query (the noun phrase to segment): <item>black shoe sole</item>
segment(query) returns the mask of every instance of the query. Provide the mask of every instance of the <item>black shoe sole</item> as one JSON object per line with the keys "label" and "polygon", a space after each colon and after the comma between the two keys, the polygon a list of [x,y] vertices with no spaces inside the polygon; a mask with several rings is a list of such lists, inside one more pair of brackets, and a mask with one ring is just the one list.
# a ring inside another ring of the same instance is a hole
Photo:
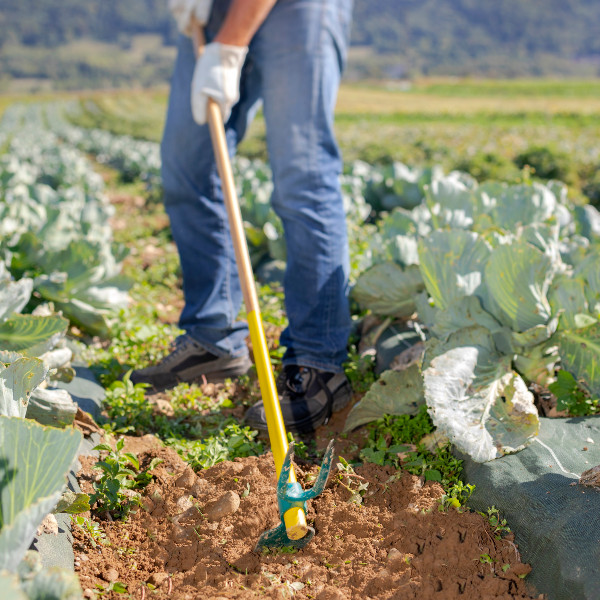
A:
{"label": "black shoe sole", "polygon": [[[234,367],[218,371],[216,371],[204,374],[206,381],[211,383],[222,382],[226,379],[231,378],[231,379],[247,374],[251,367],[253,363],[250,363],[246,366],[238,367]],[[194,381],[202,383],[203,382],[202,377],[199,380],[197,379]]]}

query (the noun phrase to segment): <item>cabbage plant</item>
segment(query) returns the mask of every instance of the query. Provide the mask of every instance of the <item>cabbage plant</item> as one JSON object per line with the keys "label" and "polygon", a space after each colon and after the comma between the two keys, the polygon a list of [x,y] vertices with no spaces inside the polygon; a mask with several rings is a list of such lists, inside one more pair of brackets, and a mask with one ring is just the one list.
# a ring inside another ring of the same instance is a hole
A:
{"label": "cabbage plant", "polygon": [[14,417],[0,416],[0,569],[15,571],[33,540],[37,529],[43,519],[56,505],[66,485],[66,475],[77,453],[82,437],[80,432],[74,429],[58,429],[42,426],[32,421]]}
{"label": "cabbage plant", "polygon": [[[567,203],[565,188],[558,183],[510,185],[489,182],[480,186],[455,174],[435,180],[425,189],[426,199],[411,211],[399,208],[384,219],[374,242],[376,264],[359,278],[353,294],[360,305],[384,316],[406,318],[414,307],[427,335],[425,355],[422,366],[423,396],[436,427],[460,449],[481,462],[524,448],[538,432],[539,422],[528,384],[534,382],[545,386],[553,381],[557,367],[570,371],[592,394],[600,395],[600,265],[597,234],[581,216],[593,222],[597,215],[575,210]],[[347,422],[354,423],[354,411],[364,411],[364,399],[350,414]],[[398,413],[406,412],[406,404],[399,400]]]}
{"label": "cabbage plant", "polygon": [[[61,347],[69,322],[60,315],[52,314],[44,315],[18,314],[28,302],[33,285],[31,279],[24,278],[15,282],[5,269],[4,265],[0,260],[0,415],[26,417],[30,397],[45,380],[49,372],[54,372],[70,361],[72,353],[69,349]],[[51,394],[53,390],[46,390]]]}
{"label": "cabbage plant", "polygon": [[6,112],[0,124],[0,132],[7,125],[14,130],[7,153],[0,158],[0,257],[4,259],[12,275],[20,279],[27,278],[33,280],[33,289],[41,298],[54,303],[55,307],[83,330],[93,334],[108,334],[111,315],[128,304],[129,281],[121,275],[121,266],[125,253],[123,248],[113,242],[111,228],[108,221],[114,210],[104,195],[102,178],[92,168],[85,156],[72,145],[62,143],[45,125],[42,108],[38,105],[21,108],[19,118],[13,118],[14,109]]}

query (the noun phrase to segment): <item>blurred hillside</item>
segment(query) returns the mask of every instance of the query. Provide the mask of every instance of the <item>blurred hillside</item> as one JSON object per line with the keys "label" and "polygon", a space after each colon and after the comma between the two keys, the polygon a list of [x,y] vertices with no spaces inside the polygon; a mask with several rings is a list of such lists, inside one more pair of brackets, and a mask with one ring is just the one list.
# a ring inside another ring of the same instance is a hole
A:
{"label": "blurred hillside", "polygon": [[[596,0],[441,0],[355,0],[352,46],[347,74],[349,78],[397,78],[421,75],[538,76],[600,76],[600,2]],[[33,87],[75,88],[132,85],[154,85],[168,80],[174,54],[173,46],[177,33],[164,0],[0,0],[0,86],[3,90]]]}

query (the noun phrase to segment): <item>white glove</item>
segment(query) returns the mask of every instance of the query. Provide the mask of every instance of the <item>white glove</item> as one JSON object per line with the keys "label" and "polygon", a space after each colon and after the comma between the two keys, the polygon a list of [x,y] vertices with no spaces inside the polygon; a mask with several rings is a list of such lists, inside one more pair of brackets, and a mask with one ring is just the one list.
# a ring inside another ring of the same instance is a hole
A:
{"label": "white glove", "polygon": [[232,108],[239,99],[239,88],[241,71],[248,51],[248,47],[228,45],[217,42],[213,42],[205,46],[203,54],[197,60],[193,76],[191,88],[191,103],[194,120],[201,125],[207,123],[207,105],[209,97],[215,100],[220,106],[224,123],[228,120]]}
{"label": "white glove", "polygon": [[194,16],[200,25],[204,26],[208,21],[212,5],[212,0],[169,0],[169,9],[177,22],[178,30],[187,36],[191,36],[191,24],[192,16]]}

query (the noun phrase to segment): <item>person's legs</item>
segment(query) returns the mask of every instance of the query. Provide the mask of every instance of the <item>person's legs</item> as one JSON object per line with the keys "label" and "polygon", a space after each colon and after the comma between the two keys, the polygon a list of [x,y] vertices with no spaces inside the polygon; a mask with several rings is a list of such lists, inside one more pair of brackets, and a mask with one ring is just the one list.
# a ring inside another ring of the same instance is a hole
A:
{"label": "person's legs", "polygon": [[348,0],[279,0],[256,36],[255,52],[261,72],[268,147],[274,182],[273,207],[283,221],[287,247],[287,267],[285,279],[286,306],[289,324],[280,341],[287,349],[282,363],[303,365],[329,371],[341,371],[341,364],[345,360],[350,323],[347,295],[349,265],[345,217],[339,182],[341,161],[333,130],[333,116],[339,82],[346,50],[351,4]]}
{"label": "person's legs", "polygon": [[[134,372],[132,379],[151,383],[156,388],[170,387],[180,381],[196,380],[204,375],[211,381],[246,372],[250,365],[245,339],[248,333],[246,323],[237,319],[242,299],[235,258],[229,230],[228,219],[214,157],[208,126],[199,126],[194,122],[191,111],[190,88],[195,62],[192,40],[181,35],[172,82],[167,116],[161,148],[164,201],[181,262],[185,305],[178,324],[187,334],[179,339],[175,351],[157,366]],[[226,125],[227,142],[232,156],[256,109],[258,99],[250,62],[244,68],[240,90],[240,99]],[[224,13],[225,3],[220,3],[214,10],[206,31],[207,41],[213,36]]]}
{"label": "person's legs", "polygon": [[[333,113],[347,45],[351,5],[350,0],[279,0],[256,36],[250,49],[260,70],[268,146],[274,181],[273,207],[283,221],[287,250],[287,265],[284,285],[288,325],[281,337],[281,344],[286,346],[283,377],[279,381],[280,398],[284,420],[289,428],[298,431],[310,430],[326,421],[333,410],[339,409],[350,400],[350,388],[341,366],[347,356],[347,342],[350,329],[348,294],[349,259],[345,217],[339,181],[341,161],[333,130]],[[264,428],[264,409],[260,403],[248,411],[246,418],[251,425]]]}

